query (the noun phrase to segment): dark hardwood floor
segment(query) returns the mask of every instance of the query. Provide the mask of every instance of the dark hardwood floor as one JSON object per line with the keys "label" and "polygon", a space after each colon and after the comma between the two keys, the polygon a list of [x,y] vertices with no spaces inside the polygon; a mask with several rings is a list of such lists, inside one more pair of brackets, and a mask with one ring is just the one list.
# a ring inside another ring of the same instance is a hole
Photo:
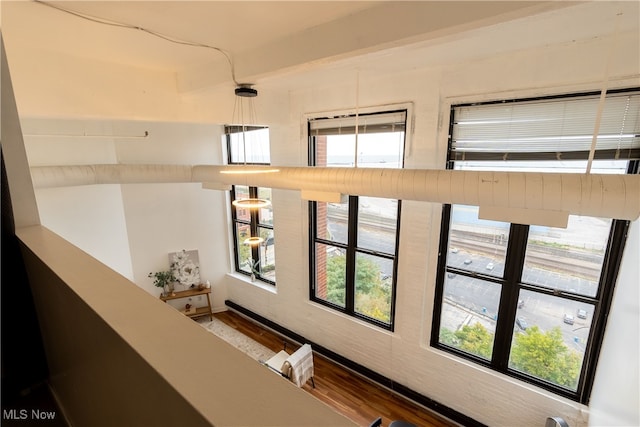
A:
{"label": "dark hardwood floor", "polygon": [[[456,426],[457,424],[445,419],[437,414],[414,403],[351,372],[315,353],[314,358],[314,373],[315,389],[310,382],[303,387],[304,390],[332,407],[361,426],[367,426],[378,417],[383,417],[382,426],[388,426],[392,420],[404,420],[421,427],[440,426]],[[292,352],[299,346],[292,342],[251,320],[232,311],[226,311],[214,314],[218,319],[275,352],[282,350],[283,346],[283,341],[287,341],[287,351]]]}

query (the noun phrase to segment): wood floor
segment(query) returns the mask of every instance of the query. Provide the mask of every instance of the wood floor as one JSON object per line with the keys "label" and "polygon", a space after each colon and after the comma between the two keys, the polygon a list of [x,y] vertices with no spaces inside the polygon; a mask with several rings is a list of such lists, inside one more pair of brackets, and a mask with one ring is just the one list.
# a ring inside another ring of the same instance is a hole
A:
{"label": "wood floor", "polygon": [[[435,426],[440,427],[457,425],[424,408],[398,396],[386,389],[378,386],[314,353],[314,373],[315,389],[310,382],[303,387],[304,390],[332,407],[361,426],[367,426],[378,417],[383,417],[382,426],[387,426],[393,420],[402,420],[410,422],[420,427],[426,427]],[[283,337],[232,311],[226,311],[214,314],[218,319],[275,352],[282,350],[283,344]],[[287,350],[291,352],[299,347],[295,344],[287,340]]]}

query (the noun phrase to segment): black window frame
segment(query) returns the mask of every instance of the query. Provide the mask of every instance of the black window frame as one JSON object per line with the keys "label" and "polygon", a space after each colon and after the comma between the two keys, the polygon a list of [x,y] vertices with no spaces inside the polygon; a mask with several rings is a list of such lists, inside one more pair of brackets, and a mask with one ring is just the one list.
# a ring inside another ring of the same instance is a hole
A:
{"label": "black window frame", "polygon": [[[274,238],[272,242],[266,242],[263,244],[275,244],[274,225],[260,222],[259,209],[249,209],[249,220],[239,219],[237,213],[237,208],[233,203],[236,199],[236,187],[234,184],[230,191],[230,201],[235,272],[246,276],[251,277],[251,273],[243,270],[239,257],[240,249],[238,246],[238,223],[249,227],[251,236],[260,236],[260,229],[265,229],[270,230]],[[231,134],[236,133],[248,132],[254,130],[267,129],[267,126],[252,126],[226,125],[224,130],[225,135],[227,159],[227,163],[231,165],[268,165],[271,163],[259,162],[246,162],[234,161],[232,158]],[[276,282],[263,275],[261,267],[262,263],[260,249],[260,245],[250,245],[251,259],[257,264],[258,268],[253,270],[255,279],[276,287]],[[247,186],[249,191],[249,198],[258,198],[259,187],[251,186]]]}
{"label": "black window frame", "polygon": [[[626,241],[630,221],[613,219],[611,226],[596,296],[590,297],[576,293],[550,289],[525,282],[522,276],[524,262],[526,254],[529,225],[511,224],[505,261],[505,270],[503,276],[499,277],[489,274],[447,266],[452,208],[450,204],[443,205],[437,269],[433,319],[430,341],[431,346],[469,360],[505,375],[519,379],[583,404],[588,404],[592,388],[607,321],[613,298],[615,286]],[[508,367],[512,335],[514,330],[520,290],[526,290],[591,304],[595,307],[588,344],[586,348],[576,390],[575,392]],[[440,342],[440,331],[445,280],[447,274],[463,275],[481,279],[488,282],[500,284],[502,289],[500,299],[492,357],[488,360]],[[449,136],[446,169],[454,169],[456,155],[452,151],[452,137],[455,120],[454,108],[471,104],[451,105]],[[565,97],[596,96],[597,92],[489,102],[483,104],[557,99]],[[638,174],[640,170],[640,160],[638,160],[638,148],[624,152],[629,156],[627,174]],[[625,89],[608,91],[610,93],[638,92],[640,88]],[[500,156],[492,158],[483,153],[479,156],[486,160],[498,160]],[[540,156],[537,160],[544,160],[546,156]],[[510,158],[521,160],[518,156]],[[587,160],[583,155],[580,160]]]}
{"label": "black window frame", "polygon": [[[309,222],[309,297],[311,301],[331,308],[344,314],[364,321],[386,330],[393,332],[395,325],[395,317],[399,239],[400,241],[401,211],[402,201],[397,199],[397,207],[395,245],[394,254],[373,250],[358,246],[358,221],[359,195],[348,195],[348,229],[347,243],[339,242],[318,237],[317,228],[317,202],[310,200],[308,204]],[[355,298],[356,258],[357,254],[371,255],[393,261],[390,303],[390,321],[387,323],[355,311]],[[345,307],[341,306],[316,296],[316,247],[318,243],[332,246],[341,249],[346,255]],[[316,137],[313,133],[309,121],[307,125],[307,132],[309,145],[308,160],[309,166],[316,166]],[[407,109],[382,111],[362,114],[358,116],[372,116],[399,112],[403,112],[407,118],[408,113]],[[344,133],[351,133],[355,132],[355,127],[340,129]],[[406,117],[402,128],[404,135],[403,146],[406,142]],[[393,128],[388,126],[380,126],[385,132]],[[355,117],[355,115],[347,115],[341,117]],[[404,168],[404,154],[401,164]],[[398,124],[393,124],[394,132]],[[362,126],[358,128],[364,130]]]}

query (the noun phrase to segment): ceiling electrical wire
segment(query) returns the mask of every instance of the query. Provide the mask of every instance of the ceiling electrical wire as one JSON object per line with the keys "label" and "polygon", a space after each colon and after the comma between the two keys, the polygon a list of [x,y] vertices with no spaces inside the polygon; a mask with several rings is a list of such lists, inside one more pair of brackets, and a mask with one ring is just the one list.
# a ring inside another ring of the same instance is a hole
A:
{"label": "ceiling electrical wire", "polygon": [[34,0],[35,2],[72,15],[89,21],[105,25],[141,31],[169,42],[182,45],[205,48],[217,51],[225,57],[230,67],[231,77],[236,86],[247,86],[248,84],[241,84],[236,79],[234,65],[231,54],[223,49],[213,46],[201,43],[182,40],[157,32],[150,30],[146,28],[129,24],[112,21],[82,13],[55,5],[41,0]]}

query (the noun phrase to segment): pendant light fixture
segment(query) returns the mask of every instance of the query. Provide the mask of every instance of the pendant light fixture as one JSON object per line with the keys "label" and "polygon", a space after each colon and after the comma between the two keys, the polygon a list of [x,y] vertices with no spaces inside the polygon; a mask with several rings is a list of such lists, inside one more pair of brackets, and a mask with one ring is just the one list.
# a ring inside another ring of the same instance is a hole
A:
{"label": "pendant light fixture", "polygon": [[[235,88],[236,101],[234,105],[234,122],[238,115],[241,126],[241,132],[243,151],[243,159],[245,167],[247,163],[246,136],[245,110],[248,110],[249,119],[250,123],[255,117],[255,108],[253,104],[253,100],[258,94],[257,90],[247,84],[240,84]],[[232,203],[236,208],[259,209],[270,205],[270,201],[266,199],[254,198],[247,198],[235,199]],[[243,241],[244,244],[254,248],[259,245],[265,240],[259,236],[251,236]],[[253,259],[251,259],[252,277],[254,268],[253,263]],[[238,114],[236,117],[236,111]]]}
{"label": "pendant light fixture", "polygon": [[[257,96],[258,92],[249,84],[239,84],[235,90],[236,99],[234,105],[234,122],[238,117],[241,125],[241,134],[243,150],[243,157],[245,168],[247,164],[246,136],[245,109],[249,117],[250,121],[255,119],[255,108],[253,104],[253,99]],[[257,209],[271,205],[270,200],[258,198],[242,198],[240,199],[235,199],[232,203],[235,207],[240,208]],[[242,171],[221,171],[221,173],[237,173]],[[246,240],[255,239],[253,237]]]}
{"label": "pendant light fixture", "polygon": [[264,207],[270,206],[270,201],[266,199],[254,198],[243,198],[241,199],[237,199],[232,202],[233,205],[239,208],[258,209]]}
{"label": "pendant light fixture", "polygon": [[246,239],[245,239],[243,243],[250,246],[256,246],[262,243],[265,240],[261,237],[258,236],[254,237],[250,237]]}
{"label": "pendant light fixture", "polygon": [[250,84],[240,84],[237,88],[236,86],[235,92],[236,96],[242,97],[246,97],[251,98],[256,97],[258,93],[256,89],[252,88]]}

